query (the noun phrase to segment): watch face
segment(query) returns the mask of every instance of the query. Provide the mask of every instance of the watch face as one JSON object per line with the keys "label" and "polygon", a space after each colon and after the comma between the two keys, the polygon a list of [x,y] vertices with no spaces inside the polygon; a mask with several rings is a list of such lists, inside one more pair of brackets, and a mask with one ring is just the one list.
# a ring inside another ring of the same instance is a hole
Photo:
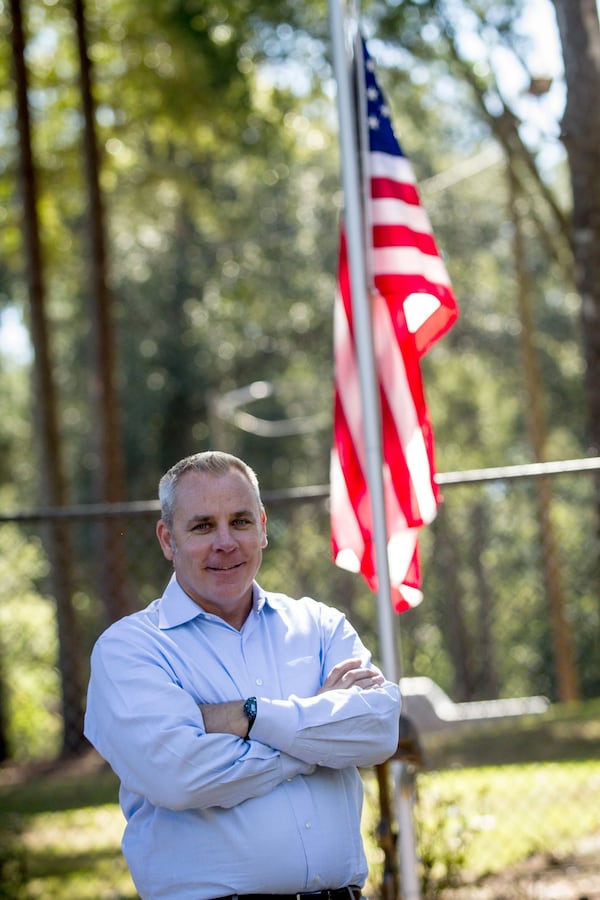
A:
{"label": "watch face", "polygon": [[257,712],[257,702],[256,697],[250,697],[245,701],[244,706],[244,711],[248,719],[248,725],[247,738],[250,733],[252,727],[256,718]]}

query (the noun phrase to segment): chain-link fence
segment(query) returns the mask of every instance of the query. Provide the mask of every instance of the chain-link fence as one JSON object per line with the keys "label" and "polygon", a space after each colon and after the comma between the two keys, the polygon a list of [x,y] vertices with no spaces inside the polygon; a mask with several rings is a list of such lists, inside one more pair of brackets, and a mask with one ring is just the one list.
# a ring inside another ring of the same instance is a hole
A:
{"label": "chain-link fence", "polygon": [[[407,687],[429,707],[424,719],[413,706],[412,729],[399,755],[415,778],[419,868],[425,895],[440,896],[499,872],[513,872],[526,860],[566,861],[600,834],[600,702],[600,632],[596,461],[442,476],[444,499],[437,521],[424,531],[421,543],[425,602],[398,619],[400,667]],[[5,515],[0,519],[0,652],[0,751],[16,785],[27,761],[60,758],[82,773],[75,792],[83,792],[89,758],[81,730],[89,655],[95,638],[112,619],[146,604],[160,594],[170,574],[155,537],[158,504],[147,502],[102,508],[90,507]],[[326,488],[316,487],[265,495],[270,541],[259,579],[264,586],[296,595],[309,594],[344,609],[377,657],[378,638],[374,599],[358,577],[331,566]],[[31,897],[135,897],[117,852],[121,821],[111,780],[112,804],[85,803],[89,823],[104,815],[103,834],[111,834],[113,860],[102,876],[104,888],[88,895],[79,887],[63,893],[42,874],[23,876],[25,893],[0,895]],[[371,895],[394,896],[394,825],[386,811],[390,799],[366,772],[367,798],[365,825],[372,860]],[[482,701],[546,696],[548,708],[521,716],[509,705],[503,708]],[[11,838],[11,862],[34,853],[22,809],[15,827],[27,833]],[[507,893],[506,883],[495,896],[584,896],[580,894]],[[97,791],[110,776],[95,768],[92,780]],[[85,826],[62,823],[62,830],[84,833]],[[59,804],[48,800],[47,815]]]}

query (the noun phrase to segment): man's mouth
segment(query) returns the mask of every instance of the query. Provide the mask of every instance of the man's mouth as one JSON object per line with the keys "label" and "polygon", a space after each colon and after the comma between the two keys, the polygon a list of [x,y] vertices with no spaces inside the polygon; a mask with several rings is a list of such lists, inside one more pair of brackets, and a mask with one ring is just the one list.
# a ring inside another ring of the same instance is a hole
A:
{"label": "man's mouth", "polygon": [[242,565],[242,563],[238,563],[230,566],[223,566],[219,567],[207,566],[210,571],[221,572],[227,572],[235,569]]}

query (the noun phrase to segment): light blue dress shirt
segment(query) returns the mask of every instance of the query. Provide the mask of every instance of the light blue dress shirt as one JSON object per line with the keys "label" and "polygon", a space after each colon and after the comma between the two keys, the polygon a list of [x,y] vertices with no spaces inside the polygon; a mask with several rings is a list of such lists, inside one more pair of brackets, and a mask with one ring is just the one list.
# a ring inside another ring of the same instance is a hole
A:
{"label": "light blue dress shirt", "polygon": [[[137,889],[143,899],[204,900],[234,893],[288,893],[363,884],[367,871],[360,833],[362,782],[356,766],[372,766],[390,757],[397,747],[400,704],[398,685],[388,682],[379,688],[335,690],[315,696],[334,664],[354,656],[370,663],[370,655],[342,613],[308,597],[297,600],[253,586],[253,609],[240,631],[201,609],[182,590],[173,576],[162,598],[109,627],[94,646],[84,734],[121,778],[120,801],[126,820],[123,850]],[[198,704],[222,702],[250,697],[258,698],[258,714],[248,742],[229,734],[206,734]]]}

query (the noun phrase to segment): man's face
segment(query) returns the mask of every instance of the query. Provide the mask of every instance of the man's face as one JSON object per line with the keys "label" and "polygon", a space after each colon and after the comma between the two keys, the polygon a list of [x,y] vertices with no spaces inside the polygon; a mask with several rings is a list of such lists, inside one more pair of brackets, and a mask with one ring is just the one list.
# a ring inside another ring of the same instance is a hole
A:
{"label": "man's face", "polygon": [[182,589],[204,610],[217,615],[239,628],[248,614],[251,606],[251,586],[262,561],[262,551],[266,544],[266,519],[253,487],[241,472],[233,469],[224,475],[188,472],[179,481],[176,490],[172,529],[168,528],[163,519],[158,523],[157,534],[164,556],[173,563],[177,579]]}

